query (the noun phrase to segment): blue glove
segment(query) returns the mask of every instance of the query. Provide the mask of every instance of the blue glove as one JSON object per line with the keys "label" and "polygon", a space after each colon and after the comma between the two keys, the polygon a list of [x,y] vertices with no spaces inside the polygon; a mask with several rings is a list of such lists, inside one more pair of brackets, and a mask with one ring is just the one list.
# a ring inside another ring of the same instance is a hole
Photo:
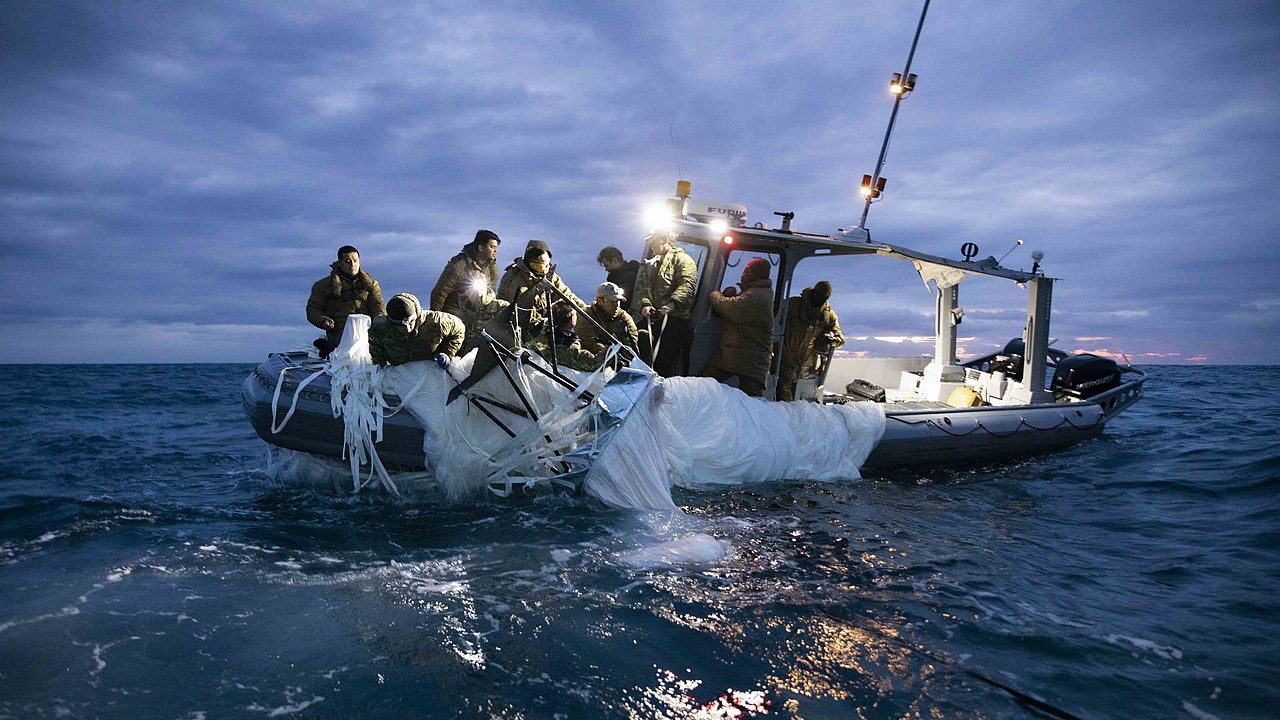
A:
{"label": "blue glove", "polygon": [[445,353],[437,353],[434,358],[435,363],[442,369],[447,369],[450,364],[450,359]]}

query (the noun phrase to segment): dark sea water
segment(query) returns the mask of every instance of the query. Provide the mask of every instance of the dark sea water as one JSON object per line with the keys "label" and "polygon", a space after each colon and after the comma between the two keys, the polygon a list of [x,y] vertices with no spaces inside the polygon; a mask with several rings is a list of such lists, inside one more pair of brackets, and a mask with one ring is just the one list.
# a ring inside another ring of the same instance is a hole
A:
{"label": "dark sea water", "polygon": [[[566,496],[457,506],[343,495],[271,477],[267,449],[243,418],[237,392],[249,366],[6,366],[11,382],[0,415],[6,447],[0,462],[0,717],[270,717],[655,718],[716,717],[855,718],[1036,716],[1031,707],[991,681],[1082,717],[1278,717],[1280,700],[1280,374],[1275,367],[1152,367],[1145,400],[1114,422],[1103,437],[1051,455],[987,468],[889,474],[843,484],[801,482],[677,493],[686,515],[665,518],[602,510]],[[692,533],[707,533],[733,546],[723,559],[676,568],[631,566],[628,552]]]}

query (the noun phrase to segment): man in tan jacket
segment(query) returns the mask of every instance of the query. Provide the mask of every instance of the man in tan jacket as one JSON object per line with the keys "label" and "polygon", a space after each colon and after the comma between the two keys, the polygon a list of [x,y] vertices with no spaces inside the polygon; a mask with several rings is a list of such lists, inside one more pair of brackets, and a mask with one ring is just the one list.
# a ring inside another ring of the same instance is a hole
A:
{"label": "man in tan jacket", "polygon": [[774,323],[773,310],[773,292],[769,275],[771,265],[764,258],[756,258],[749,261],[743,270],[739,284],[741,293],[730,287],[723,293],[715,290],[709,297],[713,313],[724,320],[718,346],[703,374],[724,383],[736,376],[739,389],[750,396],[763,397],[771,360]]}
{"label": "man in tan jacket", "polygon": [[[697,284],[697,266],[693,259],[678,246],[675,234],[668,230],[653,233],[648,240],[653,256],[641,266],[636,281],[633,306],[636,310],[637,324],[645,329],[647,340],[642,340],[642,354],[649,357],[654,370],[665,377],[689,375],[689,355],[694,335],[691,319]],[[652,351],[652,346],[657,346],[656,358]]]}

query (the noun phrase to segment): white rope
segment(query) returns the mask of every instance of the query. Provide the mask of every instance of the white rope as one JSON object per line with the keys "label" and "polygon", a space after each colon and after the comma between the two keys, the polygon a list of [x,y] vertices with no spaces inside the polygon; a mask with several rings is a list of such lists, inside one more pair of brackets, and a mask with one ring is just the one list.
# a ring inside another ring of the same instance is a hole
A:
{"label": "white rope", "polygon": [[656,365],[659,350],[661,342],[669,317],[669,313],[664,313],[663,315],[658,334],[654,338],[652,327],[652,320],[651,315],[647,317],[649,333],[651,338],[651,362]]}

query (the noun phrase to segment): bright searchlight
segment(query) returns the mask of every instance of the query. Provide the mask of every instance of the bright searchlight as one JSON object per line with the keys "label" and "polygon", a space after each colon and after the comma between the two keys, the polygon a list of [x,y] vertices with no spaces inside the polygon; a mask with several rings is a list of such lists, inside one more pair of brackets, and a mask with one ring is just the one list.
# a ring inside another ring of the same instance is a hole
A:
{"label": "bright searchlight", "polygon": [[665,203],[657,203],[647,207],[644,212],[644,219],[646,226],[653,230],[664,229],[671,227],[672,221],[671,211]]}
{"label": "bright searchlight", "polygon": [[708,223],[710,231],[717,235],[723,235],[728,229],[728,223],[725,219],[713,219]]}

